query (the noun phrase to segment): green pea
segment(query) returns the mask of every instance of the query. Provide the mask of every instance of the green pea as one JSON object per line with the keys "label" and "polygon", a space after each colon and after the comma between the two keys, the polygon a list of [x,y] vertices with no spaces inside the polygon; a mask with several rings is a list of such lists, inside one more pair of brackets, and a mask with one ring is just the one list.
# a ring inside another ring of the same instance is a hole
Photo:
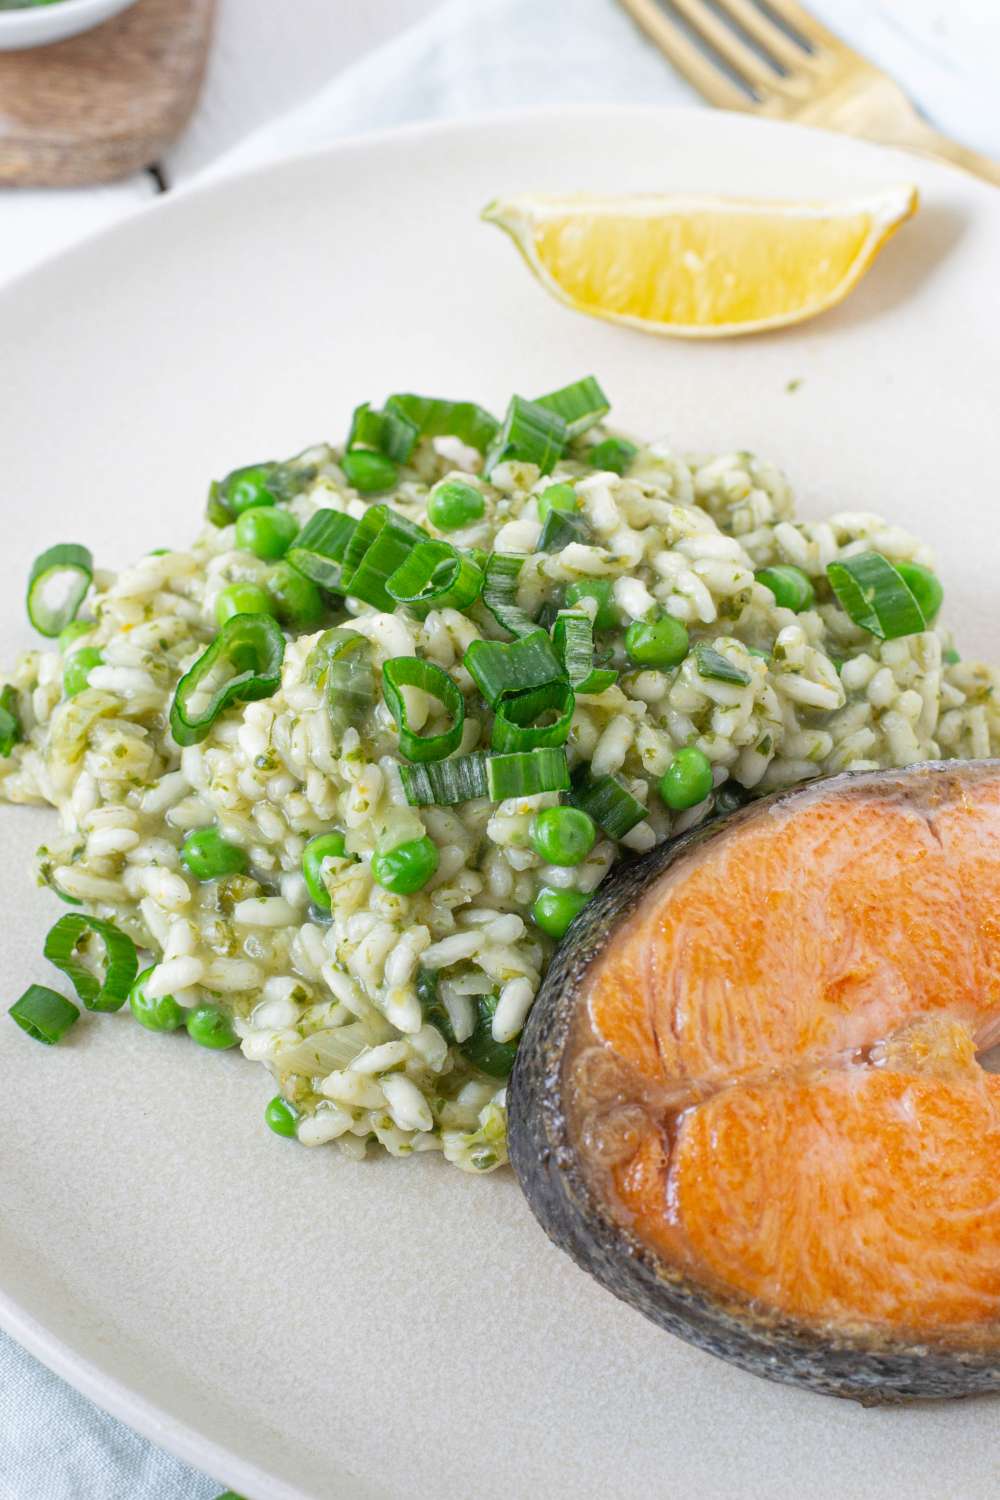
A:
{"label": "green pea", "polygon": [[954,665],[960,663],[961,659],[959,652],[954,647],[943,650],[942,659],[947,665]]}
{"label": "green pea", "polygon": [[208,882],[229,875],[246,873],[249,861],[244,849],[224,839],[217,828],[207,827],[189,832],[183,840],[180,853],[181,860],[192,875],[201,882]]}
{"label": "green pea", "polygon": [[262,559],[275,560],[283,557],[300,529],[295,517],[288,511],[272,505],[251,507],[240,514],[236,521],[235,536],[237,547]]}
{"label": "green pea", "polygon": [[633,621],[626,631],[624,644],[628,655],[637,665],[653,668],[669,668],[679,665],[687,655],[689,646],[688,632],[683,623],[665,614],[653,619]]}
{"label": "green pea", "polygon": [[276,1095],[268,1103],[264,1112],[265,1122],[274,1133],[283,1137],[292,1138],[296,1137],[296,1123],[299,1113],[280,1095]]}
{"label": "green pea", "polygon": [[619,615],[613,600],[613,590],[611,581],[606,579],[589,579],[573,582],[567,588],[565,594],[566,606],[573,606],[585,600],[596,600],[597,610],[594,619],[594,627],[598,630],[613,630],[619,623]]}
{"label": "green pea", "polygon": [[327,858],[346,858],[345,835],[338,830],[313,837],[304,848],[302,859],[302,872],[312,901],[319,908],[328,912],[331,908],[331,898],[323,878],[323,865]]}
{"label": "green pea", "polygon": [[427,517],[438,530],[447,531],[465,528],[481,518],[485,511],[485,498],[479,490],[461,481],[444,481],[432,490],[427,507]]}
{"label": "green pea", "polygon": [[912,562],[896,562],[895,567],[915,597],[928,625],[932,624],[942,605],[944,594],[943,588],[936,574],[922,565]]}
{"label": "green pea", "polygon": [[273,602],[272,611],[282,623],[302,633],[306,633],[317,628],[325,612],[323,597],[318,586],[287,563],[281,562],[276,565],[267,583],[267,588]]}
{"label": "green pea", "polygon": [[250,508],[275,505],[276,497],[269,486],[273,464],[253,464],[233,471],[222,482],[222,491],[234,516],[238,516]]}
{"label": "green pea", "polygon": [[701,750],[695,747],[684,747],[677,752],[659,783],[660,795],[667,806],[675,810],[682,810],[695,806],[705,800],[713,789],[713,775],[711,763]]}
{"label": "green pea", "polygon": [[538,497],[537,503],[538,519],[544,523],[551,511],[576,512],[579,508],[579,502],[575,492],[569,484],[559,482],[550,486]]}
{"label": "green pea", "polygon": [[518,1045],[518,1038],[508,1042],[497,1042],[492,1035],[492,1021],[499,999],[497,993],[477,997],[477,1018],[473,1032],[460,1046],[461,1052],[472,1065],[492,1077],[502,1079],[509,1077],[513,1067]]}
{"label": "green pea", "polygon": [[549,864],[561,866],[575,866],[585,859],[593,847],[597,836],[596,827],[590,816],[582,810],[570,807],[558,806],[543,810],[533,819],[530,835],[531,846],[538,855]]}
{"label": "green pea", "polygon": [[231,1019],[227,1012],[218,1005],[205,1004],[187,1012],[185,1020],[186,1028],[190,1037],[201,1046],[215,1050],[224,1050],[238,1045],[239,1039],[233,1027]]}
{"label": "green pea", "polygon": [[235,614],[274,614],[274,606],[270,597],[264,589],[255,584],[247,582],[239,582],[228,586],[219,593],[215,602],[215,612],[217,623],[221,626]]}
{"label": "green pea", "polygon": [[63,672],[63,685],[65,697],[70,698],[87,688],[90,671],[104,661],[101,651],[95,647],[79,647],[69,658]]}
{"label": "green pea", "polygon": [[380,453],[362,449],[353,449],[346,453],[341,461],[341,467],[349,483],[361,493],[374,493],[386,491],[394,487],[398,480],[398,469],[394,461]]}
{"label": "green pea", "polygon": [[73,620],[63,628],[57,639],[58,648],[64,654],[68,653],[74,643],[83,636],[90,634],[96,627],[96,622],[91,620]]}
{"label": "green pea", "polygon": [[769,589],[773,595],[777,605],[797,613],[811,608],[815,602],[815,590],[808,576],[796,566],[780,564],[758,570],[755,575],[756,580]]}
{"label": "green pea", "polygon": [[540,930],[557,939],[562,938],[573,921],[589,900],[589,895],[575,890],[541,887],[532,906],[532,918]]}
{"label": "green pea", "polygon": [[177,1029],[185,1023],[185,1012],[171,995],[154,998],[147,997],[145,984],[154,971],[152,966],[139,973],[129,994],[129,1003],[132,1014],[143,1027],[155,1032],[169,1032]]}
{"label": "green pea", "polygon": [[398,894],[412,894],[421,889],[436,872],[439,862],[438,850],[434,843],[426,836],[404,842],[384,852],[378,852],[372,857],[371,868],[373,879],[384,888]]}

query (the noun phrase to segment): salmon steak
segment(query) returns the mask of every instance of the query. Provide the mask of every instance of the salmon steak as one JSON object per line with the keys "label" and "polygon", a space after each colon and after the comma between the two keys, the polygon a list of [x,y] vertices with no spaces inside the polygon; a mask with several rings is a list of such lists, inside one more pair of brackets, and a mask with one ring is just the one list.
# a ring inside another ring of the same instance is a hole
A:
{"label": "salmon steak", "polygon": [[610,876],[577,920],[554,960],[521,1044],[510,1092],[510,1156],[533,1210],[550,1236],[608,1288],[676,1335],[761,1375],[867,1401],[956,1396],[1000,1388],[1000,1078],[988,1068],[1000,1039],[1000,762],[952,762],[843,776],[770,797],[655,850]]}

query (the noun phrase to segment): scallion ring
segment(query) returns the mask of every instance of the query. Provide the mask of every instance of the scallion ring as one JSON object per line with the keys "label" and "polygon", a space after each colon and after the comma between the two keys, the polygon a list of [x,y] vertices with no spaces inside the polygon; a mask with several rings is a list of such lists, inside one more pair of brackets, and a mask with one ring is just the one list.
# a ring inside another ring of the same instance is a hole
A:
{"label": "scallion ring", "polygon": [[322,635],[307,659],[306,674],[311,682],[324,692],[330,724],[337,743],[351,725],[360,722],[375,700],[375,678],[371,658],[371,642],[357,632],[336,626]]}
{"label": "scallion ring", "polygon": [[365,403],[355,409],[346,446],[349,451],[358,448],[371,448],[400,464],[407,463],[419,435],[419,427],[406,413],[399,409],[372,410],[370,403]]}
{"label": "scallion ring", "polygon": [[[568,737],[575,706],[575,694],[567,681],[553,681],[525,691],[503,693],[496,705],[491,743],[494,749],[501,752],[529,751],[564,745]],[[541,722],[552,713],[556,717],[549,723]]]}
{"label": "scallion ring", "polygon": [[463,659],[463,664],[476,683],[485,701],[493,708],[505,693],[521,692],[565,679],[565,672],[545,631],[535,628],[532,632],[511,643],[481,640],[470,643]]}
{"label": "scallion ring", "polygon": [[536,623],[518,603],[518,586],[519,576],[527,559],[521,554],[492,552],[487,558],[482,593],[483,603],[501,626],[511,634],[519,637],[529,634],[538,628]]}
{"label": "scallion ring", "polygon": [[273,617],[263,614],[236,614],[225,622],[216,638],[178,683],[170,711],[170,727],[176,743],[183,747],[199,743],[206,738],[222,712],[233,703],[252,701],[271,696],[278,690],[285,647],[284,635]]}
{"label": "scallion ring", "polygon": [[620,839],[647,816],[647,809],[633,794],[617,774],[609,774],[591,780],[587,771],[575,775],[570,801],[573,805],[587,813],[610,838]]}
{"label": "scallion ring", "polygon": [[395,603],[404,604],[422,618],[432,609],[452,608],[461,611],[466,609],[478,598],[483,586],[483,572],[472,558],[460,553],[448,543],[439,541],[424,541],[413,547],[406,559],[387,581],[385,589]]}
{"label": "scallion ring", "polygon": [[743,686],[749,685],[752,679],[750,673],[734,664],[726,657],[704,642],[697,642],[694,647],[694,653],[697,671],[702,677]]}
{"label": "scallion ring", "polygon": [[[400,752],[410,761],[421,763],[441,760],[455,751],[461,741],[465,710],[462,693],[450,677],[440,668],[432,663],[412,657],[398,657],[384,661],[382,669],[383,695],[399,731]],[[435,698],[453,722],[446,731],[433,735],[422,735],[411,728],[408,721],[406,700],[403,691],[405,687],[415,688]]]}
{"label": "scallion ring", "polygon": [[285,559],[299,572],[323,588],[341,593],[341,569],[350,541],[358,525],[356,520],[342,512],[324,508],[317,510],[294,539]]}
{"label": "scallion ring", "polygon": [[448,400],[422,396],[410,393],[397,393],[389,397],[385,404],[386,411],[395,411],[400,413],[416,426],[421,437],[451,436],[484,454],[496,434],[500,425],[490,413],[473,402]]}
{"label": "scallion ring", "polygon": [[503,422],[485,455],[483,471],[488,478],[499,464],[512,460],[535,464],[542,474],[550,473],[564,451],[567,440],[567,429],[562,417],[555,411],[515,395],[511,399]]}
{"label": "scallion ring", "polygon": [[554,412],[561,417],[565,425],[567,442],[574,440],[603,419],[610,412],[610,403],[595,377],[588,376],[560,389],[535,399],[535,404]]}
{"label": "scallion ring", "polygon": [[79,1009],[63,996],[47,987],[32,984],[10,1008],[8,1014],[23,1031],[35,1040],[47,1045],[54,1045],[62,1039],[80,1016]]}
{"label": "scallion ring", "polygon": [[881,553],[869,551],[831,563],[827,567],[827,577],[842,608],[857,625],[883,640],[891,640],[924,631],[927,627],[926,619],[917,598],[898,570]]}
{"label": "scallion ring", "polygon": [[27,595],[27,614],[34,628],[49,639],[57,636],[74,619],[90,587],[93,576],[93,558],[88,548],[75,544],[59,544],[46,550],[35,560],[30,574]]}
{"label": "scallion ring", "polygon": [[572,686],[577,693],[594,695],[602,693],[617,681],[617,671],[594,666],[593,621],[585,611],[566,610],[558,612],[552,627],[552,640],[555,651]]}
{"label": "scallion ring", "polygon": [[[73,913],[62,916],[48,933],[44,945],[44,956],[70,979],[79,998],[89,1011],[117,1011],[126,1001],[138,971],[137,949],[131,938],[110,923],[82,913]],[[77,955],[79,948],[93,936],[103,949],[100,975],[83,963]]]}
{"label": "scallion ring", "polygon": [[383,504],[371,505],[350,537],[343,560],[340,587],[349,596],[358,598],[383,612],[392,613],[397,603],[387,591],[386,583],[405,562],[417,543],[430,541],[426,531]]}

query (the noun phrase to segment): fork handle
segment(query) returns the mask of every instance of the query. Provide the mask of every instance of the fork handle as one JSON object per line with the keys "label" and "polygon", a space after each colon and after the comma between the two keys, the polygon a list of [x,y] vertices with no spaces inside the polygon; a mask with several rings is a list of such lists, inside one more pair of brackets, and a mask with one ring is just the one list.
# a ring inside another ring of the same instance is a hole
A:
{"label": "fork handle", "polygon": [[1000,163],[940,133],[920,120],[915,120],[898,133],[892,132],[881,133],[886,144],[897,145],[952,164],[1000,188]]}

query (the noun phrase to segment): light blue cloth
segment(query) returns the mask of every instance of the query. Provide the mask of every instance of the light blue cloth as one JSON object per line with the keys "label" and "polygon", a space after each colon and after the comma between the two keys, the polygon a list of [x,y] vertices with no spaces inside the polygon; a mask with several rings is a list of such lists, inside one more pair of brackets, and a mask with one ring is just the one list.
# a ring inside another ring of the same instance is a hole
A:
{"label": "light blue cloth", "polygon": [[[564,102],[684,103],[696,99],[612,0],[453,0],[338,77],[313,100],[258,132],[218,162],[212,172],[228,170],[346,135],[421,119],[446,118],[504,108]],[[212,1500],[222,1487],[167,1456],[98,1409],[0,1334],[0,1500]],[[905,9],[888,0],[814,0],[814,11],[908,87],[938,125],[978,147],[1000,156],[1000,113],[995,106],[994,72],[1000,56],[1000,9],[994,0],[965,0],[960,8],[939,0],[909,0]]]}

